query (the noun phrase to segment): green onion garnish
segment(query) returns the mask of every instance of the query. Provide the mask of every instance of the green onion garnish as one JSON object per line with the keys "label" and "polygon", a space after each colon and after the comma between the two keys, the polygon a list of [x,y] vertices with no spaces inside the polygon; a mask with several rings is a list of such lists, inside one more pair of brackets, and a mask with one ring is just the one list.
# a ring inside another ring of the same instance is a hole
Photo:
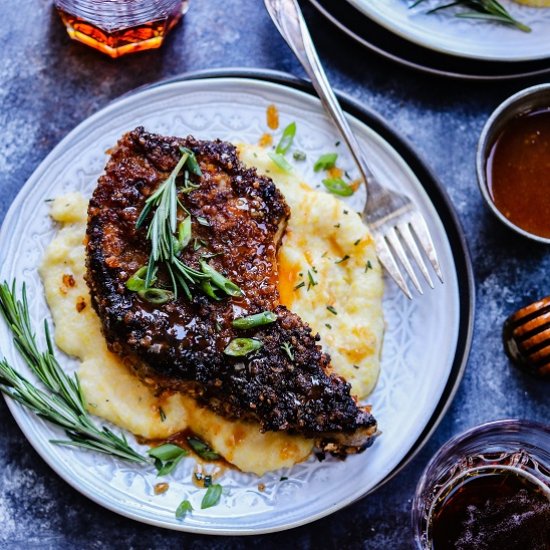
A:
{"label": "green onion garnish", "polygon": [[174,297],[174,293],[167,290],[155,288],[146,288],[138,291],[138,295],[144,300],[151,303],[156,304],[163,304],[173,299]]}
{"label": "green onion garnish", "polygon": [[268,152],[268,155],[276,166],[282,171],[288,174],[292,173],[292,165],[286,160],[284,156],[278,153]]}
{"label": "green onion garnish", "polygon": [[285,155],[290,148],[293,142],[296,132],[296,123],[292,121],[284,130],[282,136],[275,150],[276,154]]}
{"label": "green onion garnish", "polygon": [[218,504],[220,500],[222,493],[222,487],[219,483],[209,486],[202,500],[201,505],[201,509],[204,509],[212,507]]}
{"label": "green onion garnish", "polygon": [[166,475],[172,472],[183,457],[188,456],[188,451],[176,445],[169,443],[148,450],[148,455],[154,459],[157,470],[157,475],[159,476]]}
{"label": "green onion garnish", "polygon": [[193,508],[189,500],[185,499],[187,500],[182,501],[176,510],[175,515],[176,519],[184,519],[187,514],[188,513],[193,511]]}
{"label": "green onion garnish", "polygon": [[204,259],[200,259],[200,264],[202,272],[210,277],[210,282],[215,286],[219,288],[227,294],[234,297],[243,295],[243,293],[239,287],[227,278],[222,275],[208,264]]}
{"label": "green onion garnish", "polygon": [[126,282],[126,288],[131,291],[137,292],[146,289],[145,281],[145,277],[147,272],[147,266],[143,266],[136,271]]}
{"label": "green onion garnish", "polygon": [[219,454],[212,450],[210,446],[200,439],[196,437],[190,436],[186,438],[188,442],[193,451],[200,457],[205,460],[211,461],[220,459],[221,457]]}
{"label": "green onion garnish", "polygon": [[259,340],[251,338],[234,338],[228,345],[223,352],[227,355],[234,356],[244,356],[250,353],[259,349],[263,346],[263,343]]}
{"label": "green onion garnish", "polygon": [[189,149],[184,147],[180,147],[180,153],[189,155],[187,161],[186,166],[191,173],[197,176],[202,176],[202,172],[199,165],[194,153]]}
{"label": "green onion garnish", "polygon": [[217,291],[218,289],[213,287],[210,281],[206,280],[201,283],[201,288],[206,295],[216,301],[220,301],[223,297],[218,296]]}
{"label": "green onion garnish", "polygon": [[188,245],[191,240],[191,217],[187,216],[179,225],[178,230],[178,240],[181,251]]}
{"label": "green onion garnish", "polygon": [[328,153],[320,156],[318,160],[314,163],[314,172],[318,172],[322,170],[327,170],[334,167],[336,163],[338,157],[338,153]]}
{"label": "green onion garnish", "polygon": [[354,194],[354,189],[348,184],[340,178],[327,178],[322,181],[323,184],[329,192],[335,195],[342,196],[350,196]]}
{"label": "green onion garnish", "polygon": [[270,311],[266,311],[259,313],[233,320],[231,325],[235,328],[244,330],[258,327],[273,323],[277,320],[277,315]]}

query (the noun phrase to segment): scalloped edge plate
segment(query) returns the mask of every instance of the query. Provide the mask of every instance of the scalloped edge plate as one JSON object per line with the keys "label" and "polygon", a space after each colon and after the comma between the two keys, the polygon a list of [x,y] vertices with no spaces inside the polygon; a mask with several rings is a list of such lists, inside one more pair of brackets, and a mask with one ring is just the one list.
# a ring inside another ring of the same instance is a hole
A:
{"label": "scalloped edge plate", "polygon": [[[343,107],[355,120],[354,125],[368,124],[369,132],[381,143],[387,143],[416,181],[421,182],[418,192],[428,199],[429,210],[437,219],[437,226],[442,226],[455,273],[447,275],[456,287],[457,294],[452,300],[456,302],[457,317],[451,330],[456,332],[456,339],[448,350],[450,361],[445,370],[447,379],[438,381],[439,395],[430,396],[425,409],[431,411],[424,425],[415,427],[415,438],[406,437],[406,448],[402,448],[397,462],[381,474],[369,473],[372,477],[369,484],[364,486],[348,486],[345,497],[317,510],[301,513],[272,514],[276,518],[269,521],[257,520],[251,509],[248,526],[245,520],[239,527],[238,515],[199,515],[186,523],[177,522],[172,515],[157,516],[152,512],[150,503],[138,496],[127,494],[97,478],[76,475],[71,465],[71,457],[78,456],[72,465],[81,468],[101,462],[96,455],[79,451],[71,451],[52,446],[48,440],[52,435],[52,427],[8,399],[7,403],[15,419],[34,448],[59,475],[80,492],[106,508],[139,521],[166,528],[205,534],[234,535],[267,533],[295,527],[328,515],[361,498],[387,481],[409,462],[427,440],[442,418],[455,393],[463,373],[471,343],[473,324],[474,298],[472,268],[463,234],[453,209],[440,184],[408,145],[399,137],[375,114],[363,108],[346,96],[341,96]],[[310,84],[279,73],[248,70],[227,70],[189,74],[136,91],[115,101],[79,125],[60,142],[40,165],[17,196],[6,216],[0,235],[3,274],[13,273],[16,262],[9,262],[9,249],[17,239],[11,230],[23,205],[30,187],[39,185],[46,169],[59,161],[63,152],[82,139],[82,134],[107,116],[113,116],[123,105],[136,107],[139,99],[166,98],[166,93],[191,89],[225,86],[240,89],[239,93],[270,92],[287,95],[289,100],[301,102],[310,107],[316,105]],[[6,341],[6,356],[15,362],[15,355],[6,327],[2,326],[0,331]],[[116,470],[120,467],[111,461],[100,466]],[[350,458],[362,461],[367,454]],[[330,467],[335,473],[338,462]]]}

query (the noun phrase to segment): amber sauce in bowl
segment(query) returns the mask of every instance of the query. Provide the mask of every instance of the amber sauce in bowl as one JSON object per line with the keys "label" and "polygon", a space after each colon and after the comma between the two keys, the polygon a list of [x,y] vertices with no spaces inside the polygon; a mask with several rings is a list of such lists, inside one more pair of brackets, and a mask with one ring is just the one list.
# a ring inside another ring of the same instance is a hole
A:
{"label": "amber sauce in bowl", "polygon": [[546,238],[550,238],[550,108],[545,108],[519,115],[509,120],[497,136],[488,152],[486,163],[486,178],[488,190],[495,206],[511,223],[529,233]]}

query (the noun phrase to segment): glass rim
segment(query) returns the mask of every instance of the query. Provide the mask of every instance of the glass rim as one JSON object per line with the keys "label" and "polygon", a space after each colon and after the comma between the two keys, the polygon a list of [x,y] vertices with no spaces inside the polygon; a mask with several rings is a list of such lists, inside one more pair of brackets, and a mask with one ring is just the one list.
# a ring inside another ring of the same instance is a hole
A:
{"label": "glass rim", "polygon": [[[452,437],[442,445],[426,465],[418,481],[411,505],[411,526],[413,530],[413,541],[416,548],[424,550],[426,546],[422,543],[422,536],[419,530],[423,518],[427,512],[432,513],[431,497],[427,496],[431,485],[436,486],[438,475],[442,475],[446,467],[450,471],[453,466],[453,462],[459,463],[461,449],[470,443],[488,436],[487,446],[496,445],[490,439],[492,435],[501,432],[504,436],[516,433],[538,436],[543,435],[550,437],[550,426],[536,421],[513,418],[508,418],[486,422],[468,429]],[[535,442],[531,444],[526,442],[522,445],[522,449],[528,454],[532,453],[533,457],[542,462],[545,467],[550,469],[550,451],[546,452],[544,448]],[[537,485],[545,485],[544,474],[542,479],[531,471],[526,471],[528,480],[532,477],[537,480]],[[550,499],[550,488],[547,484],[547,488],[544,492]],[[507,442],[503,439],[502,445],[504,453]],[[511,467],[506,469],[519,471],[523,469]],[[501,469],[503,465],[493,465],[497,469]],[[468,454],[468,450],[464,450],[464,456]],[[537,453],[540,449],[542,456]]]}

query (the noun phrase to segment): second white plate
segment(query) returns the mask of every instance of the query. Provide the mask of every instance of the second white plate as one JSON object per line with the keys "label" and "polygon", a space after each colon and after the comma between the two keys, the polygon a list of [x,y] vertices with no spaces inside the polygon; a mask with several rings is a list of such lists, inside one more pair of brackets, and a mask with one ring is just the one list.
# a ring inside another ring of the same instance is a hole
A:
{"label": "second white plate", "polygon": [[529,34],[514,27],[497,23],[454,17],[451,9],[431,14],[426,14],[430,9],[442,5],[441,0],[429,0],[410,10],[411,0],[346,0],[371,19],[398,35],[420,45],[436,51],[479,60],[511,62],[539,60],[550,57],[550,8],[534,8],[518,4],[511,0],[500,0],[511,15],[533,29]]}

